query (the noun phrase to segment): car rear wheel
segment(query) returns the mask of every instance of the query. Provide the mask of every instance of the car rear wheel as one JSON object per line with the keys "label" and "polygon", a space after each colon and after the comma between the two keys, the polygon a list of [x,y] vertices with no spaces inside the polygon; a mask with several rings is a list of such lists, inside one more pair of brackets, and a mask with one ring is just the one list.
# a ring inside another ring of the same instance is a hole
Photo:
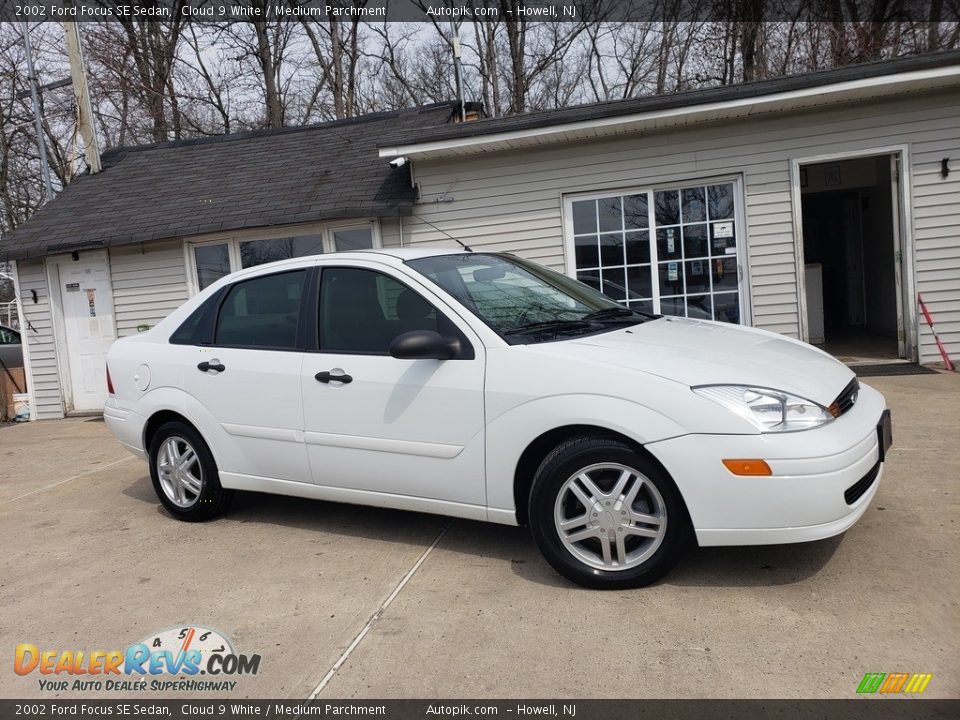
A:
{"label": "car rear wheel", "polygon": [[196,430],[183,422],[171,421],[158,428],[152,440],[150,452],[150,464],[151,476],[156,494],[166,509],[177,518],[188,521],[201,521],[217,516],[225,511],[232,497],[232,491],[224,490],[220,484],[217,467],[209,448]]}
{"label": "car rear wheel", "polygon": [[574,438],[563,443],[548,455],[536,473],[530,496],[530,525],[537,544],[548,562],[565,577],[582,586],[603,589],[617,589],[639,587],[655,582],[677,563],[691,535],[689,519],[681,496],[671,479],[652,461],[625,443],[609,437],[595,435]]}

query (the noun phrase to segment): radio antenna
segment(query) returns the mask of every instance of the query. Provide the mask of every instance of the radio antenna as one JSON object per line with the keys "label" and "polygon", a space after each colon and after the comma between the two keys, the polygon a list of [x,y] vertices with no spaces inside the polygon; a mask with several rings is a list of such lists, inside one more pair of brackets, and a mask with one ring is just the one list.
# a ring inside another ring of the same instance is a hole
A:
{"label": "radio antenna", "polygon": [[413,213],[413,217],[414,217],[428,225],[434,229],[460,245],[466,252],[473,252],[472,248],[471,248],[460,240],[438,227],[432,223]]}

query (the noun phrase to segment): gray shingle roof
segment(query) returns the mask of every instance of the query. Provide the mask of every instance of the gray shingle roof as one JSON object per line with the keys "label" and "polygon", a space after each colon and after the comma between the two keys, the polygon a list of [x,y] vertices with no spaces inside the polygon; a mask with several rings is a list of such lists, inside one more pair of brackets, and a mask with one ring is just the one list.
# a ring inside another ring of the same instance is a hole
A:
{"label": "gray shingle roof", "polygon": [[818,87],[831,84],[908,72],[956,65],[960,64],[960,51],[943,51],[828,70],[725,86],[720,86],[677,93],[587,104],[563,108],[480,120],[476,122],[429,127],[423,126],[397,127],[379,139],[378,147],[383,148],[483,136],[504,132],[521,131],[600,119],[646,113],[720,102],[732,101]]}
{"label": "gray shingle roof", "polygon": [[29,220],[0,241],[0,259],[22,259],[87,247],[110,246],[229,230],[352,217],[378,217],[409,214],[413,199],[408,168],[395,169],[377,155],[376,142],[385,131],[407,127],[431,127],[448,121],[454,104],[446,103],[303,127],[260,131],[113,150],[103,154],[103,172],[78,178],[52,201],[38,210]]}

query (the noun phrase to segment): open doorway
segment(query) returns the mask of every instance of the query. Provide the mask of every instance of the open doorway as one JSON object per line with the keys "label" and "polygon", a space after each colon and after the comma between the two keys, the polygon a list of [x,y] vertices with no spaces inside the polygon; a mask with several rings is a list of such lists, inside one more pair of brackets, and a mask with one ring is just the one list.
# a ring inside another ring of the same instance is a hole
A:
{"label": "open doorway", "polygon": [[900,257],[899,194],[896,184],[898,156],[886,154],[831,162],[801,165],[800,174],[804,259],[809,341],[847,363],[873,363],[907,358],[909,351],[903,340],[898,262]]}

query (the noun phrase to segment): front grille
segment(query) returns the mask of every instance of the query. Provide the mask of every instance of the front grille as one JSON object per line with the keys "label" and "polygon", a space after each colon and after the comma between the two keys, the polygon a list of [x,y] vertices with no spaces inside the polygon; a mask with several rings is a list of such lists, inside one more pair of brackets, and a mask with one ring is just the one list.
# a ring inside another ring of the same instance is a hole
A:
{"label": "front grille", "polygon": [[838,417],[844,414],[853,407],[857,399],[860,387],[858,379],[855,377],[841,392],[830,406],[829,410],[834,417]]}
{"label": "front grille", "polygon": [[879,474],[881,463],[877,462],[867,474],[856,483],[848,488],[844,494],[845,501],[849,505],[853,505],[872,485]]}

